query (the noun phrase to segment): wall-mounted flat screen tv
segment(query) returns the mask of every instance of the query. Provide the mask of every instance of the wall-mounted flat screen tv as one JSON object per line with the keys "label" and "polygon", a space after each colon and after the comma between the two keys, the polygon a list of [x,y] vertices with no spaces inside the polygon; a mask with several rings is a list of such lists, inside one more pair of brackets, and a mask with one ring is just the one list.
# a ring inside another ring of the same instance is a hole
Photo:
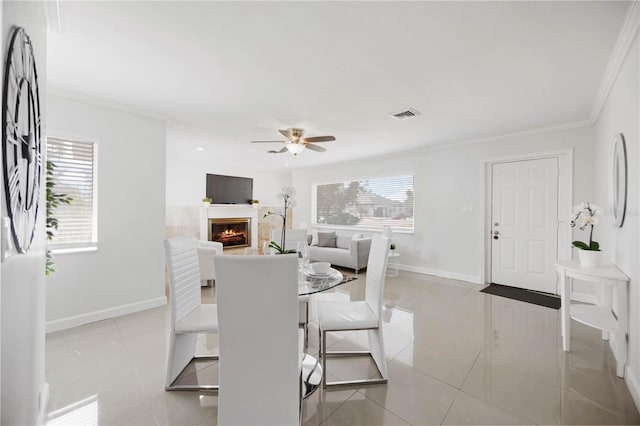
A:
{"label": "wall-mounted flat screen tv", "polygon": [[212,199],[212,204],[250,204],[250,200],[253,199],[253,178],[240,177],[212,174],[206,174],[206,196]]}

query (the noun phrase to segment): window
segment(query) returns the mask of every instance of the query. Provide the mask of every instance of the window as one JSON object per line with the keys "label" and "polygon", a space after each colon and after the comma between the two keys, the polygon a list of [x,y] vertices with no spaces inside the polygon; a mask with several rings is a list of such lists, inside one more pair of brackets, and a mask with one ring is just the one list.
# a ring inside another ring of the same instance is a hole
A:
{"label": "window", "polygon": [[410,232],[414,230],[414,175],[409,175],[401,176],[387,177],[348,181],[339,183],[323,184],[315,186],[315,212],[314,223],[318,225],[344,226],[354,228],[380,229],[385,225],[390,225],[394,230]]}
{"label": "window", "polygon": [[53,164],[51,179],[54,193],[67,194],[73,200],[68,204],[60,204],[53,212],[53,216],[58,219],[58,229],[54,231],[54,237],[49,242],[49,248],[54,249],[69,249],[91,247],[95,247],[97,240],[96,200],[96,157],[97,145],[91,142],[84,142],[48,137],[47,142],[47,161]]}

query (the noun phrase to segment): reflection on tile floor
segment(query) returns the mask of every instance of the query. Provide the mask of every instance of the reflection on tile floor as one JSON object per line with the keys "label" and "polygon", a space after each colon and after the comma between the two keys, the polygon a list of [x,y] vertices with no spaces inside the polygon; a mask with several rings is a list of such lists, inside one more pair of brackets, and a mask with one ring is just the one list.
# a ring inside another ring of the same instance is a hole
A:
{"label": "reflection on tile floor", "polygon": [[[559,311],[477,292],[480,286],[458,281],[402,272],[399,277],[386,280],[384,314],[385,351],[389,362],[389,384],[316,391],[304,404],[304,425],[546,424],[640,424],[640,417],[624,381],[615,376],[615,363],[611,352],[598,331],[574,322],[572,333],[572,353],[564,353],[561,348]],[[49,425],[211,425],[217,422],[217,395],[190,392],[164,392],[166,340],[169,316],[166,306],[47,335],[46,378],[50,386]],[[328,371],[332,379],[376,375],[376,367],[356,359],[328,361]],[[361,348],[368,341],[363,331],[329,335],[328,344],[335,349]],[[215,363],[197,363],[181,380],[208,383],[218,380]],[[359,279],[343,286],[335,293],[316,296],[322,298],[363,300],[364,273]],[[203,334],[198,341],[199,353],[217,353],[217,337]],[[318,352],[317,326],[311,322],[309,350]],[[204,303],[215,303],[215,289],[205,288],[202,293]]]}

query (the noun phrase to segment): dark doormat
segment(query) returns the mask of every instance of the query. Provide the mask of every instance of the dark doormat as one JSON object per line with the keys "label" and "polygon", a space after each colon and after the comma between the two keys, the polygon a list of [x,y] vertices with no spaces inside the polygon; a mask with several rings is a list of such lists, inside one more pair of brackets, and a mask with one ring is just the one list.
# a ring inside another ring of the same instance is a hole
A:
{"label": "dark doormat", "polygon": [[489,294],[499,296],[542,306],[555,309],[559,309],[561,306],[561,301],[560,297],[548,294],[525,289],[502,285],[493,283],[479,291]]}

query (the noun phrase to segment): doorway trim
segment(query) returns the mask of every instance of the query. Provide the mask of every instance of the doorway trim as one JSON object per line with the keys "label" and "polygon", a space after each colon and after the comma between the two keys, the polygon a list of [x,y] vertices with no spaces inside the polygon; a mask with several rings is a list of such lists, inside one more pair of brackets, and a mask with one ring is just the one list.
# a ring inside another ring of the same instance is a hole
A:
{"label": "doorway trim", "polygon": [[[573,202],[573,149],[560,150],[517,155],[484,160],[482,165],[484,178],[482,204],[482,223],[481,230],[482,234],[481,241],[483,245],[483,253],[481,265],[481,278],[485,284],[489,284],[491,280],[491,210],[492,184],[493,178],[492,169],[494,164],[549,158],[556,158],[558,162],[558,203],[557,210],[558,224],[557,253],[558,259],[571,259],[572,255],[571,246],[572,233],[568,223],[570,213]],[[558,284],[556,280],[556,294],[559,294]]]}

